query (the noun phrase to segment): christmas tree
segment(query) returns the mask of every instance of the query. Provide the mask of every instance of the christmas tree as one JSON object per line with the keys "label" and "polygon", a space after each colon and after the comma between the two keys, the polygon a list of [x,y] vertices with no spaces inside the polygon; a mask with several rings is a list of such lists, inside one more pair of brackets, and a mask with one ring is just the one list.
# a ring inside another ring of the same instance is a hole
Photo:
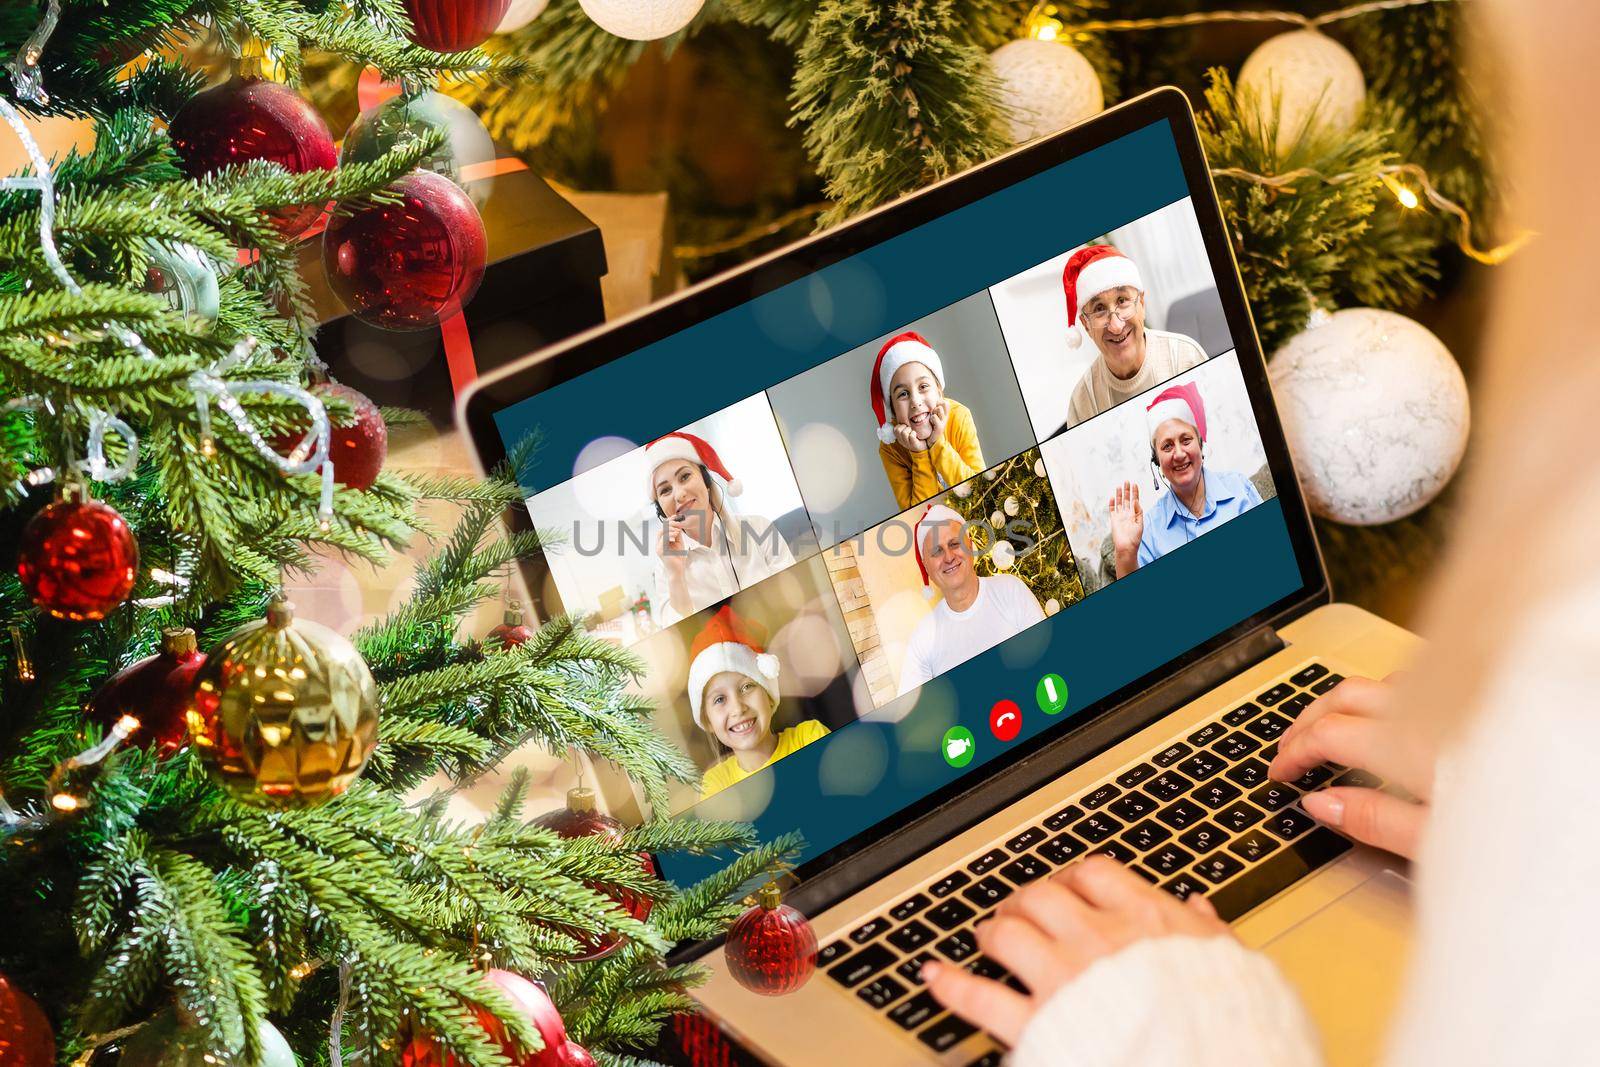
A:
{"label": "christmas tree", "polygon": [[[697,969],[663,963],[671,944],[721,934],[755,880],[783,862],[793,842],[754,843],[747,827],[660,818],[626,829],[598,814],[581,791],[555,816],[524,811],[525,778],[515,778],[486,822],[462,826],[445,815],[446,792],[414,800],[424,780],[469,781],[523,743],[587,751],[625,771],[661,813],[668,781],[693,779],[694,766],[657,734],[629,684],[638,663],[564,618],[487,643],[459,634],[466,613],[501,594],[500,576],[539,541],[494,530],[519,493],[507,478],[427,477],[382,470],[387,430],[407,420],[319,377],[296,243],[331,201],[330,229],[414,195],[439,135],[425,130],[360,165],[335,166],[330,133],[292,87],[309,53],[377,67],[385,77],[515,79],[523,66],[478,50],[506,5],[486,4],[474,40],[443,32],[426,4],[53,0],[0,11],[0,53],[12,58],[0,96],[6,136],[22,137],[33,165],[0,183],[0,539],[0,623],[8,648],[0,693],[0,889],[12,915],[0,933],[0,1061],[11,1064],[88,1063],[117,1048],[124,1063],[438,1063],[584,1063],[581,1045],[605,1063],[626,1063],[688,999]],[[329,552],[382,564],[426,530],[419,503],[453,500],[463,517],[419,569],[411,598],[348,639],[295,612],[281,588]],[[46,161],[31,142],[29,122],[52,114],[93,118],[94,148]],[[727,849],[730,862],[707,882],[682,891],[659,880],[649,855]],[[235,74],[213,86],[185,61],[207,52],[230,56]]]}

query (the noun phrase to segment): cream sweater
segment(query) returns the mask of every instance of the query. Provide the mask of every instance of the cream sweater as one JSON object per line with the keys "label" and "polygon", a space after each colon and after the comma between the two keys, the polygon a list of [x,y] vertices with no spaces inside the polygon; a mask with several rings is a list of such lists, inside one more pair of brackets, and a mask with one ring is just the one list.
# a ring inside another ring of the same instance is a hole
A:
{"label": "cream sweater", "polygon": [[[1417,866],[1417,936],[1408,987],[1385,1062],[1391,1066],[1600,1064],[1600,833],[1596,787],[1600,737],[1600,579],[1594,579],[1532,616],[1503,658],[1473,723],[1447,757],[1449,778],[1436,784],[1433,811]],[[1046,1003],[1026,1028],[1009,1060],[1014,1067],[1182,1064],[1186,1067],[1299,1066],[1321,1063],[1317,1039],[1295,995],[1269,961],[1226,937],[1168,938],[1140,943],[1097,963]]]}

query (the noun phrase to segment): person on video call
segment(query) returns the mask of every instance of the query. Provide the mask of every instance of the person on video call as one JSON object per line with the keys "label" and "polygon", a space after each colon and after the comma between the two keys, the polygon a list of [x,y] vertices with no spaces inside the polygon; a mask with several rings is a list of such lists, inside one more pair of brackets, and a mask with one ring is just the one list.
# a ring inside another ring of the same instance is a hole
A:
{"label": "person on video call", "polygon": [[1062,274],[1069,322],[1068,345],[1077,349],[1087,336],[1099,351],[1072,391],[1066,428],[1070,428],[1203,362],[1207,356],[1199,344],[1187,336],[1149,328],[1145,323],[1145,286],[1135,262],[1108,244],[1082,247],[1069,258]]}
{"label": "person on video call", "polygon": [[730,754],[708,770],[702,778],[701,799],[708,798],[828,734],[826,726],[810,718],[774,735],[770,727],[780,699],[778,657],[763,650],[765,635],[759,624],[736,615],[728,604],[714,614],[693,641],[687,688],[695,723]]}
{"label": "person on video call", "polygon": [[888,339],[877,353],[869,388],[871,406],[876,419],[880,458],[899,507],[903,510],[979,473],[985,465],[970,409],[944,394],[945,378],[941,359],[926,339],[912,330]]}
{"label": "person on video call", "polygon": [[975,569],[972,547],[962,515],[942,503],[928,505],[913,530],[913,545],[927,596],[936,588],[942,599],[918,624],[910,639],[900,674],[899,692],[905,693],[1046,618],[1043,609],[1029,587],[1013,573],[980,578]]}
{"label": "person on video call", "polygon": [[726,499],[742,493],[742,482],[731,477],[713,447],[702,438],[676,431],[651,442],[644,450],[644,464],[648,478],[648,495],[663,526],[654,543],[655,602],[661,625],[666,626],[794,564],[794,557],[780,533],[766,517],[733,514]]}
{"label": "person on video call", "polygon": [[1157,498],[1147,514],[1142,508],[1138,486],[1129,480],[1114,491],[1109,503],[1116,575],[1120,578],[1263,501],[1250,478],[1237,472],[1209,469],[1204,462],[1207,417],[1197,385],[1188,383],[1163,389],[1147,407],[1146,420],[1154,461],[1170,490]]}

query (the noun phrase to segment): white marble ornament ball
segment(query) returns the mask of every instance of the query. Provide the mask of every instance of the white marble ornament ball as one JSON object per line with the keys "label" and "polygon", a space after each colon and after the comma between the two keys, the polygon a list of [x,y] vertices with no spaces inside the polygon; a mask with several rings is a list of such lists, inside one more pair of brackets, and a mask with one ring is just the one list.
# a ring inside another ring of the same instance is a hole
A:
{"label": "white marble ornament ball", "polygon": [[1103,107],[1103,92],[1097,73],[1081,53],[1064,43],[1028,38],[1007,42],[990,55],[991,66],[1001,85],[999,104],[1006,117],[1013,143],[1020,144],[1052,133],[1099,113]]}
{"label": "white marble ornament ball", "polygon": [[511,0],[505,15],[497,26],[495,33],[509,33],[514,32],[528,25],[548,7],[549,0]]}
{"label": "white marble ornament ball", "polygon": [[1268,39],[1247,57],[1237,80],[1239,89],[1252,91],[1264,121],[1270,123],[1274,102],[1277,106],[1277,146],[1280,153],[1288,150],[1308,127],[1318,132],[1343,133],[1353,128],[1366,101],[1366,84],[1362,70],[1353,55],[1334,39],[1311,28],[1283,33]]}
{"label": "white marble ornament ball", "polygon": [[618,37],[639,41],[657,40],[671,35],[686,27],[699,14],[705,0],[580,0],[580,5],[586,15],[603,29]]}

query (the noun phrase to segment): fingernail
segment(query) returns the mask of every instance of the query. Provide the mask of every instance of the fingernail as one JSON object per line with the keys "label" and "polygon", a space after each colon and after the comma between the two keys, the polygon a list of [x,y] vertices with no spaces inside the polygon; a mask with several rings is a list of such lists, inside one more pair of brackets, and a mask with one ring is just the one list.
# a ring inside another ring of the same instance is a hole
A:
{"label": "fingernail", "polygon": [[1336,827],[1342,823],[1345,805],[1338,797],[1321,791],[1305,794],[1302,803],[1307,812],[1320,821]]}
{"label": "fingernail", "polygon": [[923,964],[920,974],[921,979],[925,983],[931,983],[937,979],[941,971],[941,965],[938,961],[930,960]]}

